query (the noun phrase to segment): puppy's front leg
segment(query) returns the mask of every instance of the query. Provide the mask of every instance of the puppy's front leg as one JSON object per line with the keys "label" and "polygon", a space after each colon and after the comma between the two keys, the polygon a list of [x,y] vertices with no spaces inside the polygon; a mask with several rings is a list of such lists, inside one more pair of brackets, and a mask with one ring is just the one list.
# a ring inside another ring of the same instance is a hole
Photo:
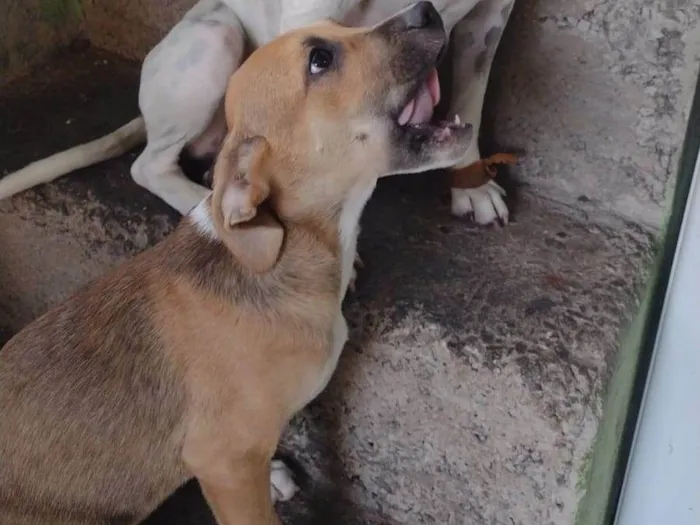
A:
{"label": "puppy's front leg", "polygon": [[270,461],[262,455],[252,453],[235,460],[223,458],[209,468],[196,468],[194,473],[200,484],[203,493],[219,525],[281,525],[274,508],[270,490]]}
{"label": "puppy's front leg", "polygon": [[[453,29],[450,44],[453,48],[453,98],[451,115],[458,115],[461,121],[471,124],[477,132],[481,124],[484,97],[494,56],[510,14],[514,0],[483,0]],[[507,224],[509,213],[503,199],[505,191],[492,180],[494,173],[492,164],[514,163],[517,158],[507,154],[499,154],[487,159],[482,159],[479,150],[477,133],[471,143],[462,162],[452,171],[452,214],[459,216],[468,216],[478,224],[485,225],[498,221]]]}

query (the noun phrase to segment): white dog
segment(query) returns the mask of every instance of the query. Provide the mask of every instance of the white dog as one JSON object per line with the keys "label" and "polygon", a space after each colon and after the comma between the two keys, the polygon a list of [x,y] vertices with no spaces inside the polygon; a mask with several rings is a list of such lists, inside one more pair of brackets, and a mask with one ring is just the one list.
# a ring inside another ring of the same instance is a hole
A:
{"label": "white dog", "polygon": [[[222,106],[227,80],[245,58],[245,50],[268,42],[282,32],[328,18],[350,25],[372,25],[415,2],[405,0],[268,0],[257,2],[246,0],[200,0],[146,57],[142,68],[139,101],[141,115],[111,134],[36,162],[0,180],[0,200],[75,170],[121,154],[146,140],[146,146],[131,168],[133,179],[184,215],[208,195],[209,189],[188,179],[178,166],[178,158],[185,148],[195,157],[216,154],[227,130]],[[443,18],[453,52],[453,97],[450,114],[479,130],[483,101],[493,57],[515,0],[434,0],[433,3]],[[473,140],[462,161],[452,171],[452,211],[455,215],[472,217],[476,223],[484,225],[495,221],[508,222],[508,210],[503,200],[504,191],[490,178],[492,162],[512,162],[513,158],[502,154],[489,159],[481,159],[477,140]],[[431,92],[417,96],[413,114],[432,110]]]}

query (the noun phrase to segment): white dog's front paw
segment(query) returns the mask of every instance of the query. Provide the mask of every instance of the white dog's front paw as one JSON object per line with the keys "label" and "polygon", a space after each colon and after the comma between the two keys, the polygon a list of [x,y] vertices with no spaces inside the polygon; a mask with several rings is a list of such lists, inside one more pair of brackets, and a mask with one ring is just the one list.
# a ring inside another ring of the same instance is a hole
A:
{"label": "white dog's front paw", "polygon": [[451,188],[452,201],[451,208],[454,215],[461,217],[467,216],[473,219],[476,224],[483,225],[488,225],[497,221],[504,225],[508,223],[509,215],[508,209],[503,199],[506,193],[499,185],[492,180],[476,188]]}
{"label": "white dog's front paw", "polygon": [[270,481],[270,485],[271,495],[273,503],[280,501],[289,501],[299,489],[294,480],[293,473],[282,460],[274,460],[271,462]]}

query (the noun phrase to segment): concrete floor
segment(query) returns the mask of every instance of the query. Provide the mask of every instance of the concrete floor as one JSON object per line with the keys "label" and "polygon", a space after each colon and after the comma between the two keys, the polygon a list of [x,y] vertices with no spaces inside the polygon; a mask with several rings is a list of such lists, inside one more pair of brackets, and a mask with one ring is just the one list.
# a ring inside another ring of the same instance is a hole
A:
{"label": "concrete floor", "polygon": [[[443,175],[431,174],[382,181],[365,214],[359,248],[367,267],[360,276],[358,292],[348,299],[346,309],[352,328],[351,341],[325,394],[293,421],[281,448],[299,464],[305,490],[294,502],[280,506],[286,522],[387,523],[432,523],[488,525],[558,525],[572,522],[601,412],[601,396],[617,347],[619,331],[635,304],[636,291],[650,254],[651,234],[614,216],[593,216],[522,191],[515,223],[504,229],[477,229],[449,215]],[[0,203],[0,342],[85,282],[164,237],[177,219],[165,205],[133,184],[127,174],[135,152]],[[135,116],[138,65],[104,52],[92,50],[58,58],[35,75],[14,81],[0,90],[0,172],[16,169],[30,161],[114,129]],[[195,484],[189,484],[158,511],[148,523],[199,524],[212,522]]]}

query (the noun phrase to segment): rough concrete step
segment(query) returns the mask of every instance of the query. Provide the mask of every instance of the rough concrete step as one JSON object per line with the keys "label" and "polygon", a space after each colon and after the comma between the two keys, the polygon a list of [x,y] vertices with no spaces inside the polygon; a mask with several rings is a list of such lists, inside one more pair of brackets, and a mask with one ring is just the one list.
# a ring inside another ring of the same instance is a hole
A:
{"label": "rough concrete step", "polygon": [[[440,175],[420,175],[382,181],[364,216],[360,250],[367,267],[360,275],[359,290],[346,304],[353,335],[327,392],[292,422],[281,449],[296,459],[308,477],[302,496],[282,508],[289,521],[431,523],[509,525],[570,523],[580,495],[577,490],[601,413],[601,395],[627,310],[635,303],[635,287],[649,256],[650,236],[633,225],[597,226],[594,221],[530,194],[523,194],[515,223],[504,229],[477,229],[449,215],[444,193],[445,181]],[[0,313],[9,334],[83,283],[163,237],[176,219],[163,204],[134,185],[127,174],[133,154],[85,170],[53,184],[0,204]],[[8,170],[121,125],[135,115],[137,66],[94,52],[53,63],[38,76],[10,85],[0,96],[0,157]],[[206,510],[192,485],[170,502],[153,523],[205,523]]]}

